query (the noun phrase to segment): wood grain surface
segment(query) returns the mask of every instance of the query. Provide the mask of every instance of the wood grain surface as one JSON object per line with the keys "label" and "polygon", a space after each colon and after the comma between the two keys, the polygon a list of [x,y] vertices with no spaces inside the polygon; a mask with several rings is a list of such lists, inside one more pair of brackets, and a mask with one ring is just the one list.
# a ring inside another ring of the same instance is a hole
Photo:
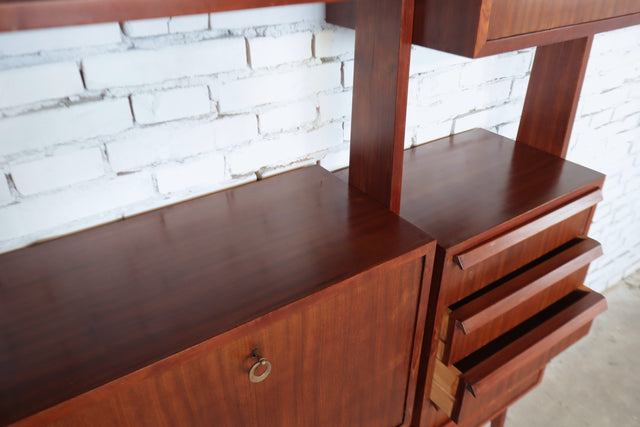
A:
{"label": "wood grain surface", "polygon": [[593,36],[578,39],[537,48],[518,133],[517,141],[561,157],[565,157],[568,150],[571,134],[593,40]]}
{"label": "wood grain surface", "polygon": [[640,2],[635,0],[503,0],[492,0],[491,11],[491,20],[487,35],[487,39],[497,39],[525,33],[537,32],[555,28],[579,24],[592,21],[597,21],[636,13],[640,13]]}
{"label": "wood grain surface", "polygon": [[429,252],[430,237],[319,167],[311,167],[152,212],[0,256],[0,389],[0,424],[11,422],[118,378],[302,298],[371,269],[385,270]]}
{"label": "wood grain surface", "polygon": [[[454,249],[479,243],[488,237],[512,228],[516,225],[561,205],[593,188],[602,187],[604,175],[589,169],[529,147],[485,130],[476,129],[432,142],[406,151],[403,178],[403,196],[400,215],[432,235],[441,247]],[[345,169],[336,174],[343,179],[348,175]]]}
{"label": "wood grain surface", "polygon": [[414,0],[360,0],[356,9],[356,32],[352,121],[351,127],[349,184],[358,188],[397,213],[400,206],[404,144],[413,15]]}
{"label": "wood grain surface", "polygon": [[[0,0],[0,31],[9,31],[108,22],[114,22],[139,19],[206,13],[263,7],[310,3],[315,0],[80,0]],[[324,0],[325,3],[339,0]]]}
{"label": "wood grain surface", "polygon": [[[186,425],[279,427],[360,425],[386,427],[403,425],[407,389],[423,266],[423,260],[419,258],[391,271],[371,277],[359,277],[349,281],[349,287],[335,297],[315,304],[263,328],[259,328],[230,343],[137,384],[122,392],[52,423],[51,426],[114,426],[123,424],[148,427]],[[262,383],[250,383],[247,373],[257,359],[250,357],[252,348],[258,348],[261,355],[271,363],[272,371]]]}

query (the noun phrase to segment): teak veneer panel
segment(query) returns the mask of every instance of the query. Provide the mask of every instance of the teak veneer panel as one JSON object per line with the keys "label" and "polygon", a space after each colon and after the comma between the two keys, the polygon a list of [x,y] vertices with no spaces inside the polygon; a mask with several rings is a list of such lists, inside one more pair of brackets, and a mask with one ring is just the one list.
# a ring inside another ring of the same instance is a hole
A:
{"label": "teak veneer panel", "polygon": [[338,284],[369,270],[380,273],[428,253],[434,240],[318,166],[304,169],[162,209],[0,256],[0,391],[0,425],[12,422],[116,379],[295,302],[313,301],[318,295],[334,292]]}

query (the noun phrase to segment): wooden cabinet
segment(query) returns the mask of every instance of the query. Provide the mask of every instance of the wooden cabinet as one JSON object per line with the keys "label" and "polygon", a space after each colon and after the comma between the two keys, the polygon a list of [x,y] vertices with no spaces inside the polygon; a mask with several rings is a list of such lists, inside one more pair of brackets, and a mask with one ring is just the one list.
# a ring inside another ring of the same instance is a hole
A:
{"label": "wooden cabinet", "polygon": [[401,215],[436,237],[438,244],[431,306],[436,308],[431,323],[434,333],[425,361],[429,367],[423,378],[426,382],[420,425],[439,426],[453,421],[461,425],[479,425],[504,408],[499,402],[509,401],[536,384],[546,363],[554,356],[586,334],[594,317],[607,307],[603,297],[582,287],[588,263],[601,254],[600,244],[585,237],[603,182],[603,175],[557,157],[482,130],[473,130],[424,145],[406,152]]}
{"label": "wooden cabinet", "polygon": [[[433,235],[438,241],[427,330],[434,331],[431,339],[424,338],[422,381],[423,402],[416,405],[414,425],[441,426],[452,424],[475,426],[487,421],[540,381],[546,362],[586,334],[594,317],[606,309],[604,297],[581,286],[589,263],[603,252],[599,243],[586,237],[592,214],[601,197],[604,175],[484,130],[472,130],[405,151],[401,216]],[[346,171],[337,174],[345,180]]]}
{"label": "wooden cabinet", "polygon": [[[412,40],[414,44],[473,58],[576,39],[602,32],[640,23],[640,4],[633,0],[430,0],[415,0],[414,28]],[[328,4],[327,21],[355,29],[356,2]]]}
{"label": "wooden cabinet", "polygon": [[[310,167],[0,256],[0,339],[0,424],[35,425],[258,425],[262,426],[407,425],[411,417],[435,244],[432,238],[319,167]],[[270,370],[262,382],[250,382],[250,369],[263,358],[253,372],[259,377],[268,365]]]}

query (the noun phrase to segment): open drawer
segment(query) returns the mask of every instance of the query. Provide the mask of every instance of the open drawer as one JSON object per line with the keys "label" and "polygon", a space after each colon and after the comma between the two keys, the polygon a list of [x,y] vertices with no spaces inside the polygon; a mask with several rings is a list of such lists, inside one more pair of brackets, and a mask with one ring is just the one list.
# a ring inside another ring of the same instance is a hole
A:
{"label": "open drawer", "polygon": [[449,307],[444,317],[440,337],[445,343],[442,360],[447,364],[455,363],[477,350],[579,287],[584,279],[589,263],[602,254],[602,248],[597,241],[587,238],[576,238],[557,249],[548,253],[542,257]]}
{"label": "open drawer", "polygon": [[434,403],[455,421],[459,423],[469,419],[485,405],[496,397],[519,385],[524,379],[541,370],[552,358],[587,334],[593,319],[606,309],[606,301],[603,296],[584,287],[581,287],[526,321],[457,363],[448,366],[440,361],[436,362],[431,398]]}

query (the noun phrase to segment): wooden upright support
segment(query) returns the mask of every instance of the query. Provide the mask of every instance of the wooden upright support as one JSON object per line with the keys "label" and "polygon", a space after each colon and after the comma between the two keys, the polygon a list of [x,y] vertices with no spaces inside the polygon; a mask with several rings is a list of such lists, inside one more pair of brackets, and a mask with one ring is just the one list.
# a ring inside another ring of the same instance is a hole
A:
{"label": "wooden upright support", "polygon": [[361,0],[357,2],[356,19],[356,39],[349,183],[367,193],[395,212],[399,213],[402,178],[402,169],[410,56],[414,0]]}
{"label": "wooden upright support", "polygon": [[593,36],[582,38],[539,47],[536,52],[518,134],[517,141],[565,158],[567,152],[572,129],[592,43]]}

